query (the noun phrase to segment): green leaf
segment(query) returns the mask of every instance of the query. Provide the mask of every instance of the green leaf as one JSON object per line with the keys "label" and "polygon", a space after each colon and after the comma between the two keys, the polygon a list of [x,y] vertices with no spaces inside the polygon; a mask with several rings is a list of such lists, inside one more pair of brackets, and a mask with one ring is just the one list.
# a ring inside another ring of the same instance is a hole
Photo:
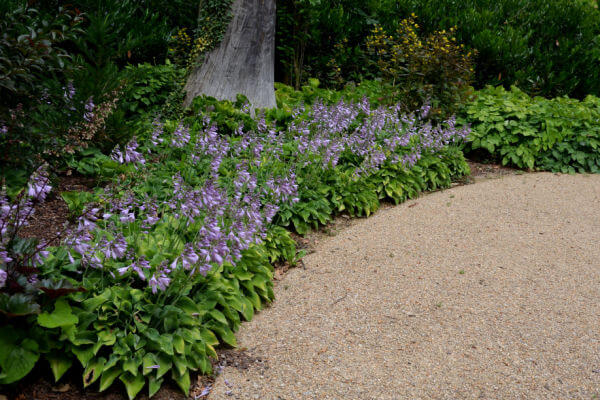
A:
{"label": "green leaf", "polygon": [[101,376],[100,383],[99,391],[101,392],[107,389],[111,386],[114,381],[122,372],[121,368],[117,367],[114,367],[104,371]]}
{"label": "green leaf", "polygon": [[155,355],[152,353],[146,353],[143,358],[142,367],[142,371],[143,375],[146,375],[152,372],[155,365],[160,365],[157,360]]}
{"label": "green leaf", "polygon": [[93,297],[86,300],[82,303],[83,308],[87,311],[95,311],[101,305],[110,299],[112,295],[112,292],[110,288],[107,288],[99,295]]}
{"label": "green leaf", "polygon": [[172,376],[173,379],[185,394],[187,396],[189,393],[190,384],[190,380],[189,371],[187,371],[182,375],[177,375],[176,371],[174,370],[173,369]]}
{"label": "green leaf", "polygon": [[167,372],[172,368],[172,364],[171,357],[163,353],[156,355],[157,363],[159,365],[159,369],[157,371],[157,378],[160,378]]}
{"label": "green leaf", "polygon": [[17,381],[23,378],[32,370],[39,358],[39,353],[33,352],[22,347],[13,345],[14,346],[4,347],[0,350],[0,367],[2,370],[2,374],[0,380],[0,384],[9,384]]}
{"label": "green leaf", "polygon": [[41,307],[36,303],[35,303],[31,295],[29,295],[18,293],[11,295],[4,293],[0,293],[0,313],[2,313],[14,317],[30,315],[39,313]]}
{"label": "green leaf", "polygon": [[209,315],[213,317],[216,321],[220,322],[221,324],[228,325],[227,319],[225,317],[220,311],[216,310],[211,310],[209,313]]}
{"label": "green leaf", "polygon": [[91,361],[86,368],[84,372],[83,379],[84,387],[88,386],[95,382],[100,377],[103,372],[105,363],[106,363],[106,358],[101,357]]}
{"label": "green leaf", "polygon": [[210,326],[210,329],[217,333],[220,338],[227,344],[232,347],[236,347],[237,346],[237,342],[235,336],[231,330],[226,326],[214,324]]}
{"label": "green leaf", "polygon": [[94,357],[94,352],[93,345],[92,347],[88,347],[84,348],[73,347],[71,351],[75,354],[78,359],[83,367],[86,368],[91,359]]}
{"label": "green leaf", "polygon": [[149,397],[151,397],[158,392],[163,382],[163,379],[158,379],[152,376],[151,376],[148,383],[149,384],[148,388],[149,390]]}
{"label": "green leaf", "polygon": [[73,315],[71,308],[67,302],[67,301],[63,299],[59,299],[55,304],[55,309],[51,314],[45,313],[38,315],[37,319],[40,326],[47,328],[54,328],[72,325],[76,324],[79,320],[77,316]]}
{"label": "green leaf", "polygon": [[131,357],[125,361],[124,360],[123,366],[123,370],[129,372],[136,377],[139,373],[138,367],[142,364],[142,361],[139,356],[135,356],[137,357]]}
{"label": "green leaf", "polygon": [[130,400],[133,400],[137,394],[141,391],[145,383],[144,377],[140,374],[136,376],[131,375],[131,374],[127,372],[122,374],[119,379],[123,382],[126,388],[127,393]]}
{"label": "green leaf", "polygon": [[173,347],[177,353],[182,354],[184,353],[185,349],[185,343],[183,339],[180,335],[176,334],[173,337]]}
{"label": "green leaf", "polygon": [[61,355],[52,354],[45,356],[48,360],[56,383],[71,366],[73,361],[69,358]]}

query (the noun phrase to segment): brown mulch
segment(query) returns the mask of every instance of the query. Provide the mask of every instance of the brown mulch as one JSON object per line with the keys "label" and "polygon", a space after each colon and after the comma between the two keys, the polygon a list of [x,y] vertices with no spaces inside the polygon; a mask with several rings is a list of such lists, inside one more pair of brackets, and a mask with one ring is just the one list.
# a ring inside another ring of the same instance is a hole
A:
{"label": "brown mulch", "polygon": [[29,220],[29,225],[20,229],[20,236],[27,238],[38,238],[41,242],[53,245],[57,245],[58,234],[69,219],[69,211],[67,205],[60,195],[61,192],[70,191],[91,191],[95,186],[95,181],[91,178],[79,176],[60,176],[57,188],[51,192],[46,201],[35,206],[35,211]]}

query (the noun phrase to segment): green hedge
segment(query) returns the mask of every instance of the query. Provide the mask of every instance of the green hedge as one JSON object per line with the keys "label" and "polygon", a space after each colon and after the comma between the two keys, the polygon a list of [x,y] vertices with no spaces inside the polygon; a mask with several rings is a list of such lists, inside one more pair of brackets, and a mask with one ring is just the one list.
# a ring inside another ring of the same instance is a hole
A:
{"label": "green hedge", "polygon": [[424,29],[431,30],[457,27],[456,37],[460,42],[478,50],[476,73],[479,85],[517,85],[530,93],[547,96],[566,95],[581,98],[588,94],[600,95],[600,14],[596,2],[576,0],[398,0],[400,14],[407,15],[412,12],[416,13]]}

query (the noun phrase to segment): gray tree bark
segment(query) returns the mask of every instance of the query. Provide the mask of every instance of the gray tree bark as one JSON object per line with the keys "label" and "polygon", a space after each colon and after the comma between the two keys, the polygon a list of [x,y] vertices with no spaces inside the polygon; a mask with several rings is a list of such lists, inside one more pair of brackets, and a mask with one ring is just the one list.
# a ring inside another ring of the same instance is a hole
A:
{"label": "gray tree bark", "polygon": [[185,86],[186,97],[183,105],[188,106],[196,96],[204,94],[222,100],[235,100],[238,93],[244,94],[249,100],[253,108],[271,108],[276,106],[274,87],[274,64],[276,7],[275,0],[235,0],[232,6],[233,16],[222,41],[218,47],[206,55],[204,62],[190,73]]}

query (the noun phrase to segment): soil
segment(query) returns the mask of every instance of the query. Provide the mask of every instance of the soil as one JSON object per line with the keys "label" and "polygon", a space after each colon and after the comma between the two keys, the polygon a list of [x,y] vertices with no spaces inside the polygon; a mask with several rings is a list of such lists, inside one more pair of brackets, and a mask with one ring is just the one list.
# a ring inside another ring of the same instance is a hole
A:
{"label": "soil", "polygon": [[70,191],[91,191],[95,185],[94,179],[80,176],[63,176],[59,178],[58,190],[53,190],[44,203],[36,204],[34,213],[29,220],[29,225],[20,229],[20,236],[28,238],[36,237],[42,242],[50,245],[54,245],[58,244],[59,233],[62,227],[68,222],[69,216],[69,211],[67,205],[60,195],[61,192]]}

